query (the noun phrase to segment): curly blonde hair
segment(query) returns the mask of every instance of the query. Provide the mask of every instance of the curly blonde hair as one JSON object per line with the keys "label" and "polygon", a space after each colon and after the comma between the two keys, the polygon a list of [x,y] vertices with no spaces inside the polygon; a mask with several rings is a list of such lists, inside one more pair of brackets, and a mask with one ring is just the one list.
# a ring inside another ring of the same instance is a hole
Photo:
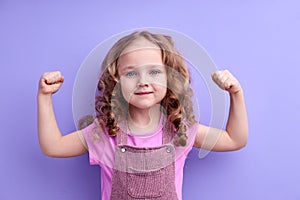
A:
{"label": "curly blonde hair", "polygon": [[118,60],[125,48],[139,39],[145,39],[151,42],[161,50],[162,60],[164,65],[167,66],[167,91],[165,96],[161,102],[161,105],[167,117],[167,121],[173,125],[173,127],[177,134],[174,140],[175,145],[185,146],[187,140],[186,127],[195,123],[195,119],[191,99],[193,92],[190,86],[190,77],[188,69],[182,57],[175,47],[174,42],[171,37],[161,34],[154,34],[147,31],[142,31],[138,32],[134,32],[122,38],[114,44],[107,54],[102,64],[102,74],[98,82],[98,91],[96,96],[95,105],[98,120],[103,129],[107,130],[110,136],[115,136],[120,129],[117,122],[128,113],[128,105],[122,94],[119,82],[118,69]]}

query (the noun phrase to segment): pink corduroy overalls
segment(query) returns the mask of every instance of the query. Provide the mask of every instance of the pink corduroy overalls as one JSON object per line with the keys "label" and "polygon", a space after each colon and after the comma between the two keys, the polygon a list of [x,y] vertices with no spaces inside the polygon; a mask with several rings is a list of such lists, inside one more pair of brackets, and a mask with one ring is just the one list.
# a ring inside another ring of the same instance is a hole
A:
{"label": "pink corduroy overalls", "polygon": [[171,141],[174,135],[174,131],[170,131],[172,126],[167,122],[164,127],[162,146],[154,147],[135,147],[127,145],[127,134],[121,130],[117,135],[117,145],[115,155],[114,169],[112,181],[111,200],[132,200],[139,199],[148,200],[152,199],[157,200],[176,200],[178,199],[175,186],[175,149]]}

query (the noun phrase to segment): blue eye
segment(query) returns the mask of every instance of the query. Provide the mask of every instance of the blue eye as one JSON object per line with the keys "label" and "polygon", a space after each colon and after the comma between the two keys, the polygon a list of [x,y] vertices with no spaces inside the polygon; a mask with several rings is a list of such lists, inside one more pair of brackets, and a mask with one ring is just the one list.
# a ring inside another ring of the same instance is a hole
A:
{"label": "blue eye", "polygon": [[153,70],[149,73],[152,75],[159,75],[157,74],[162,73],[158,70]]}
{"label": "blue eye", "polygon": [[134,71],[131,71],[127,73],[126,74],[127,77],[132,77],[138,74]]}

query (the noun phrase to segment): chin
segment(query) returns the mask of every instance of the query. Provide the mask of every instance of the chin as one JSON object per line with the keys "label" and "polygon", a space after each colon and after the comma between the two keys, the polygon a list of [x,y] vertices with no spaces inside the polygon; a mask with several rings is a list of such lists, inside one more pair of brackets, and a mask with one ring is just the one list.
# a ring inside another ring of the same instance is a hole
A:
{"label": "chin", "polygon": [[153,107],[159,105],[159,103],[146,103],[142,104],[141,102],[132,102],[131,104],[130,102],[130,107],[133,107],[134,108],[143,110],[152,108]]}

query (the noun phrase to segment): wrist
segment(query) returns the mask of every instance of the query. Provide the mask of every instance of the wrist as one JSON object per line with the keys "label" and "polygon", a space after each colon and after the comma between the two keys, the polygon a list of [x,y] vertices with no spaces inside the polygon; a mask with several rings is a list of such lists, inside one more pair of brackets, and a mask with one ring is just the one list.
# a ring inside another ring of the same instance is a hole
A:
{"label": "wrist", "polygon": [[45,93],[38,92],[37,96],[38,100],[52,100],[52,94],[50,93],[45,94]]}
{"label": "wrist", "polygon": [[239,90],[233,93],[230,93],[230,96],[233,97],[243,97],[243,91],[241,87]]}

